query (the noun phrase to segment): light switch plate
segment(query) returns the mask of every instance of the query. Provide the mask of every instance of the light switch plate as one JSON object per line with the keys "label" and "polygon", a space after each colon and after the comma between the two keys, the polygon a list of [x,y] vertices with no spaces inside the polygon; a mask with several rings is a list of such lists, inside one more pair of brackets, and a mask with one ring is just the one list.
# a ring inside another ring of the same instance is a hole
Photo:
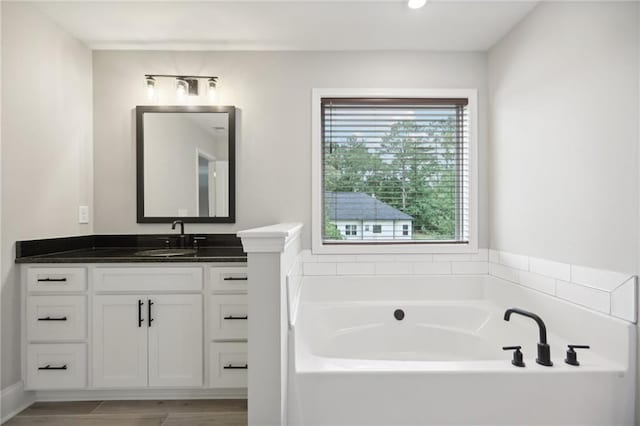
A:
{"label": "light switch plate", "polygon": [[81,224],[88,224],[89,222],[89,207],[87,206],[79,206],[78,215],[78,222]]}

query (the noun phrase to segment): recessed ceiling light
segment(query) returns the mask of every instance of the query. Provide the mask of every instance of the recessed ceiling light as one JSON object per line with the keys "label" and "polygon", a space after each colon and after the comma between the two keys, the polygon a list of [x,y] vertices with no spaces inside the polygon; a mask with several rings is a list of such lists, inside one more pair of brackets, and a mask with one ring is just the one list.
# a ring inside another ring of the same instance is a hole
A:
{"label": "recessed ceiling light", "polygon": [[421,8],[426,5],[427,0],[408,0],[408,7],[412,9],[417,9]]}

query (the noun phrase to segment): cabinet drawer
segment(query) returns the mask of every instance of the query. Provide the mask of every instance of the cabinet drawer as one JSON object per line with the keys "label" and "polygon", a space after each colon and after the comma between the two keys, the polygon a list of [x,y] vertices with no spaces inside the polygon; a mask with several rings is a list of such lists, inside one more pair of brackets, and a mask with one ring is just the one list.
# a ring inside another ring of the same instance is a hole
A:
{"label": "cabinet drawer", "polygon": [[248,276],[246,267],[210,267],[211,286],[213,292],[246,292],[248,288]]}
{"label": "cabinet drawer", "polygon": [[210,326],[212,339],[247,339],[248,312],[247,294],[214,294],[210,300]]}
{"label": "cabinet drawer", "polygon": [[27,340],[32,341],[48,341],[82,339],[86,338],[87,321],[86,312],[86,296],[75,296],[50,295],[46,296],[27,296]]}
{"label": "cabinet drawer", "polygon": [[29,267],[26,272],[27,280],[27,288],[29,292],[78,292],[85,291],[87,287],[86,268],[49,268]]}
{"label": "cabinet drawer", "polygon": [[31,390],[60,389],[78,389],[85,388],[87,384],[86,344],[32,344],[27,347],[26,374],[26,389]]}
{"label": "cabinet drawer", "polygon": [[129,292],[133,291],[137,292],[170,291],[201,291],[203,286],[202,269],[197,267],[158,267],[154,268],[136,267],[116,267],[112,268],[95,268],[93,274],[95,291],[102,292]]}
{"label": "cabinet drawer", "polygon": [[210,344],[210,379],[209,386],[213,388],[243,388],[247,387],[247,374],[248,370],[247,357],[247,342],[214,342]]}

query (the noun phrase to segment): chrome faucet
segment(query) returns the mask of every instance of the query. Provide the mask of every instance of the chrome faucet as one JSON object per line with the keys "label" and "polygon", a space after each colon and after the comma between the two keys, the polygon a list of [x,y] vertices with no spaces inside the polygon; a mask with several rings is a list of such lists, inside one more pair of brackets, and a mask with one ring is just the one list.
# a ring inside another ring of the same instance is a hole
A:
{"label": "chrome faucet", "polygon": [[547,342],[546,326],[544,322],[537,314],[517,308],[510,308],[505,311],[504,318],[505,321],[509,321],[512,313],[518,314],[532,319],[536,322],[539,328],[539,342],[537,345],[537,349],[538,355],[535,362],[544,366],[553,366],[550,355],[550,347]]}

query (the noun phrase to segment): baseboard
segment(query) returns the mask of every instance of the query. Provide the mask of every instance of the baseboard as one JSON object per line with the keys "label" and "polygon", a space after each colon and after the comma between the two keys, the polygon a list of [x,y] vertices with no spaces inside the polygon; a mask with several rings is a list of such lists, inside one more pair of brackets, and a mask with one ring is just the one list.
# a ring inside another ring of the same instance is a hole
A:
{"label": "baseboard", "polygon": [[34,392],[29,392],[24,390],[24,385],[22,381],[20,381],[0,391],[0,413],[1,423],[4,423],[13,417],[28,406],[35,402],[35,396]]}
{"label": "baseboard", "polygon": [[247,398],[247,389],[92,389],[90,390],[77,390],[35,391],[34,401],[72,401],[95,400],[139,400],[162,399],[243,399]]}

